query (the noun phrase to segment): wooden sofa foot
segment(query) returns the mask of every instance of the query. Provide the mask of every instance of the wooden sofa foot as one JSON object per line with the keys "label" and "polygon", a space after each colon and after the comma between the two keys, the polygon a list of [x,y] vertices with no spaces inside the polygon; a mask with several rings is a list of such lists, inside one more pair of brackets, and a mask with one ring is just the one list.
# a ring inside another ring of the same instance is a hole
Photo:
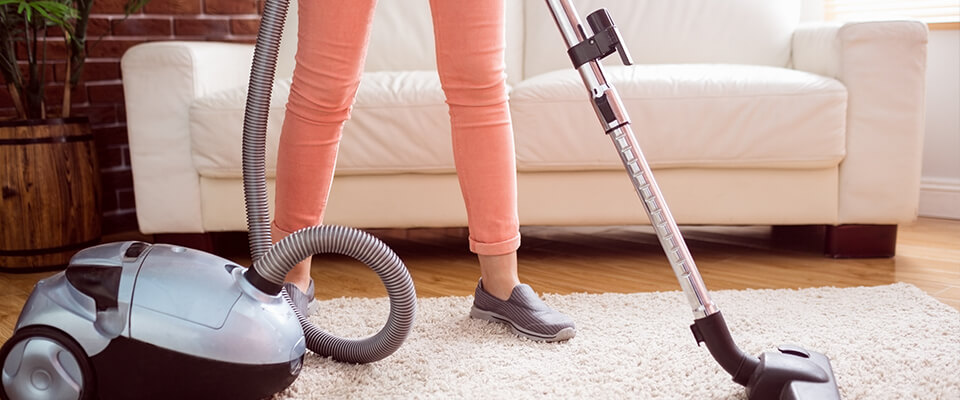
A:
{"label": "wooden sofa foot", "polygon": [[896,248],[897,225],[851,225],[827,226],[825,242],[825,254],[835,258],[861,258],[894,257]]}
{"label": "wooden sofa foot", "polygon": [[894,257],[896,248],[897,225],[879,225],[848,224],[844,225],[812,225],[790,226],[774,226],[772,233],[773,239],[775,244],[793,249],[820,251],[827,256],[835,258],[875,258]]}

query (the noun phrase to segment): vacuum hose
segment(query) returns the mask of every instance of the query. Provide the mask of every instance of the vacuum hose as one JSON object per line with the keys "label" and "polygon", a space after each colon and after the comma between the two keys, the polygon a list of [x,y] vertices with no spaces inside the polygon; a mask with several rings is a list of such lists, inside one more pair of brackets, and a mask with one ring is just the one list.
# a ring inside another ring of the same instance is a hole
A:
{"label": "vacuum hose", "polygon": [[307,348],[321,356],[330,356],[339,361],[355,363],[373,362],[387,357],[400,347],[412,328],[416,306],[416,295],[412,280],[404,264],[390,248],[371,235],[355,229],[337,226],[317,226],[305,228],[291,234],[272,246],[265,171],[266,128],[282,29],[290,0],[266,0],[254,52],[243,126],[243,182],[251,253],[254,264],[244,274],[250,283],[266,293],[273,295],[280,293],[286,274],[300,261],[314,254],[335,253],[349,256],[366,264],[379,275],[386,288],[390,302],[390,313],[387,323],[378,333],[368,338],[355,340],[336,337],[325,332],[309,321],[305,311],[292,306],[304,331]]}

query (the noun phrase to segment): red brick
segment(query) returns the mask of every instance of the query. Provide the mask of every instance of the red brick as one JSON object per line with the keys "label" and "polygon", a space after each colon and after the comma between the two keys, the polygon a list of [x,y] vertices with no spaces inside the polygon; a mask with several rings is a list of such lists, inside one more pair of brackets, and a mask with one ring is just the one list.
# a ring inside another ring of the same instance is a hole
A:
{"label": "red brick", "polygon": [[134,208],[129,210],[117,210],[113,212],[105,212],[102,219],[102,234],[107,235],[119,233],[139,232],[139,227]]}
{"label": "red brick", "polygon": [[71,103],[75,105],[82,104],[89,102],[87,95],[86,84],[81,81],[75,86],[71,92]]}
{"label": "red brick", "polygon": [[108,104],[104,105],[87,105],[79,107],[74,107],[73,114],[76,115],[83,115],[88,117],[92,126],[106,124],[115,124],[118,120],[118,107],[114,104]]}
{"label": "red brick", "polygon": [[[63,85],[52,85],[47,87],[44,94],[45,111],[50,118],[62,116],[62,93]],[[76,89],[71,92],[71,111],[76,107],[84,105],[86,101],[85,91]],[[74,116],[81,115],[74,112],[70,114]]]}
{"label": "red brick", "polygon": [[71,92],[71,104],[75,106],[87,103],[89,100],[87,95],[86,84],[82,82],[79,82],[78,85],[73,88]]}
{"label": "red brick", "polygon": [[117,19],[112,21],[112,30],[114,35],[119,36],[170,36],[172,33],[171,18],[130,18],[128,19]]}
{"label": "red brick", "polygon": [[[6,108],[14,109],[14,104],[11,95],[7,89],[6,85],[0,85],[0,109],[8,109]],[[0,115],[5,115],[4,113],[0,112]]]}
{"label": "red brick", "polygon": [[66,60],[64,59],[62,60],[56,60],[56,62],[48,62],[45,71],[45,79],[49,82],[65,82],[66,78],[61,72],[65,69],[66,65]]}
{"label": "red brick", "polygon": [[201,0],[161,0],[157,1],[153,1],[147,4],[144,10],[146,14],[200,14],[202,11]]}
{"label": "red brick", "polygon": [[[92,14],[124,14],[124,7],[128,0],[96,0],[92,6]],[[162,2],[167,0],[156,0],[156,2]]]}
{"label": "red brick", "polygon": [[119,102],[121,103],[116,104],[117,122],[119,123],[126,124],[126,116],[125,103],[123,102]]}
{"label": "red brick", "polygon": [[52,27],[48,27],[46,34],[49,37],[61,37],[63,36],[63,32],[61,28],[56,26],[50,26]]}
{"label": "red brick", "polygon": [[87,45],[88,57],[99,58],[114,58],[118,59],[132,46],[145,42],[145,40],[137,40],[121,39],[105,38],[95,44],[88,42]]}
{"label": "red brick", "polygon": [[[48,108],[55,107],[59,110],[62,102],[64,85],[61,83],[51,83],[46,87],[45,94],[45,101],[48,107]],[[88,101],[86,88],[84,83],[81,82],[71,90],[71,104],[74,105],[84,104]]]}
{"label": "red brick", "polygon": [[[59,79],[56,74],[55,67],[63,63],[59,60],[48,60],[47,63],[46,68],[39,70],[39,72],[44,73],[44,79],[47,81],[55,81]],[[26,61],[19,61],[18,65],[21,71],[21,77],[25,80],[29,79],[30,76],[29,65]],[[40,68],[40,65],[37,66]]]}
{"label": "red brick", "polygon": [[228,14],[232,15],[239,14],[254,14],[258,13],[259,7],[259,2],[256,0],[206,0],[204,10],[207,14]]}
{"label": "red brick", "polygon": [[128,142],[127,126],[123,125],[114,125],[116,126],[102,127],[93,130],[96,142],[100,145],[110,146],[121,145],[126,145]]}
{"label": "red brick", "polygon": [[218,38],[226,36],[230,33],[229,25],[229,21],[224,19],[178,19],[174,21],[174,28],[177,37],[186,36],[198,36],[208,38]]}
{"label": "red brick", "polygon": [[95,18],[91,17],[88,23],[87,32],[87,44],[94,43],[103,36],[109,35],[111,32],[111,20],[108,18]]}
{"label": "red brick", "polygon": [[122,84],[118,83],[112,84],[87,84],[87,90],[89,101],[94,104],[122,103],[124,100]]}
{"label": "red brick", "polygon": [[101,212],[106,213],[112,212],[117,210],[118,198],[117,200],[116,192],[102,192],[101,197]]}
{"label": "red brick", "polygon": [[129,166],[122,163],[124,151],[126,146],[116,146],[98,150],[98,160],[100,165],[101,175],[101,187],[104,213],[108,213],[119,208],[128,207],[130,205],[121,203],[119,193],[132,190],[132,177]]}
{"label": "red brick", "polygon": [[[54,65],[48,65],[46,69],[39,71],[45,75],[43,78],[47,84],[55,84],[60,81],[54,77]],[[22,62],[18,64],[21,70],[21,77],[25,84],[31,77],[30,72],[26,63]],[[1,85],[5,87],[7,85]],[[46,88],[45,91],[49,91]]]}
{"label": "red brick", "polygon": [[[46,48],[46,57],[48,61],[55,60],[62,60],[67,55],[65,42],[62,38],[57,37],[48,39],[45,46],[38,46],[37,52],[42,52],[36,56],[38,59],[42,57],[42,53]],[[17,45],[17,58],[20,60],[28,60],[27,46],[22,42]]]}
{"label": "red brick", "polygon": [[[132,188],[132,174],[129,168],[120,168],[110,169],[113,167],[122,167],[122,164],[105,164],[101,162],[100,167],[102,172],[101,177],[103,178],[101,182],[104,193],[114,192],[119,189]],[[122,160],[124,148],[127,146],[110,146],[105,150],[115,151],[118,156],[117,161]]]}
{"label": "red brick", "polygon": [[66,71],[66,65],[65,63],[61,63],[59,64],[53,65],[53,69],[54,79],[58,81],[65,79]]}
{"label": "red brick", "polygon": [[117,196],[118,208],[124,209],[131,208],[135,208],[135,199],[134,192],[132,188],[122,189],[117,190]]}
{"label": "red brick", "polygon": [[121,75],[120,65],[119,61],[94,61],[96,62],[87,61],[84,66],[82,73],[82,80],[89,82],[120,79]]}
{"label": "red brick", "polygon": [[[111,164],[119,160],[119,156],[114,154],[121,154],[113,149],[105,150],[101,150],[97,152],[97,160],[101,169],[106,169],[115,168],[115,164]],[[116,190],[108,190],[105,188],[101,187],[101,207],[104,212],[117,209],[118,205],[118,197],[116,194]]]}
{"label": "red brick", "polygon": [[[54,79],[58,82],[63,82],[67,79],[66,62],[59,62],[53,65],[54,68],[53,73],[55,78]],[[83,67],[84,71],[89,67],[91,63],[88,60]],[[83,76],[80,77],[83,79]]]}
{"label": "red brick", "polygon": [[230,20],[230,29],[232,34],[237,35],[257,35],[259,28],[260,18],[235,18]]}
{"label": "red brick", "polygon": [[[105,81],[120,79],[120,61],[88,61],[83,64],[83,69],[80,73],[80,80],[88,82]],[[58,82],[62,82],[66,77],[67,63],[59,63],[54,65],[54,74],[55,78]]]}

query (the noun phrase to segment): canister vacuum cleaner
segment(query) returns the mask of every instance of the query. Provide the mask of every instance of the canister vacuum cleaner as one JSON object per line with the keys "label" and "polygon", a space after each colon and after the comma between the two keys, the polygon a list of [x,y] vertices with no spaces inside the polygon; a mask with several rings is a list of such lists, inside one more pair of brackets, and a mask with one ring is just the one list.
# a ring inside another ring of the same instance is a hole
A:
{"label": "canister vacuum cleaner", "polygon": [[[349,363],[367,363],[387,357],[400,347],[412,329],[416,305],[415,289],[406,267],[391,249],[368,233],[335,225],[303,228],[271,246],[265,172],[266,122],[282,28],[289,0],[267,0],[255,48],[243,129],[243,176],[252,263],[248,269],[220,257],[184,247],[132,241],[100,245],[78,252],[64,271],[38,282],[23,308],[13,335],[0,349],[0,398],[13,400],[122,399],[261,399],[282,391],[298,377],[306,350]],[[358,259],[376,272],[386,287],[391,308],[386,324],[377,334],[361,339],[344,339],[329,334],[312,324],[281,291],[285,275],[302,259],[319,253],[338,253]]]}

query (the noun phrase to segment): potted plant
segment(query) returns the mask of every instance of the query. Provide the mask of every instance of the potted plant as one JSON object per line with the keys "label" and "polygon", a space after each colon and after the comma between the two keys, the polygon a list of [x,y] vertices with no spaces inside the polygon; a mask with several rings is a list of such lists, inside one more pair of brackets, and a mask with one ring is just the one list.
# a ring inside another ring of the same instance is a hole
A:
{"label": "potted plant", "polygon": [[[74,252],[99,241],[101,224],[99,175],[93,138],[87,118],[71,115],[71,92],[80,81],[88,49],[87,28],[94,0],[0,0],[0,76],[17,114],[0,122],[0,228],[0,270],[54,268],[65,266]],[[149,0],[127,0],[125,10],[128,15],[141,9]],[[58,79],[52,80],[54,65],[62,65]],[[62,93],[60,102],[48,102],[48,96]],[[53,46],[63,46],[61,51],[52,51]],[[59,60],[50,54],[61,54]]]}

